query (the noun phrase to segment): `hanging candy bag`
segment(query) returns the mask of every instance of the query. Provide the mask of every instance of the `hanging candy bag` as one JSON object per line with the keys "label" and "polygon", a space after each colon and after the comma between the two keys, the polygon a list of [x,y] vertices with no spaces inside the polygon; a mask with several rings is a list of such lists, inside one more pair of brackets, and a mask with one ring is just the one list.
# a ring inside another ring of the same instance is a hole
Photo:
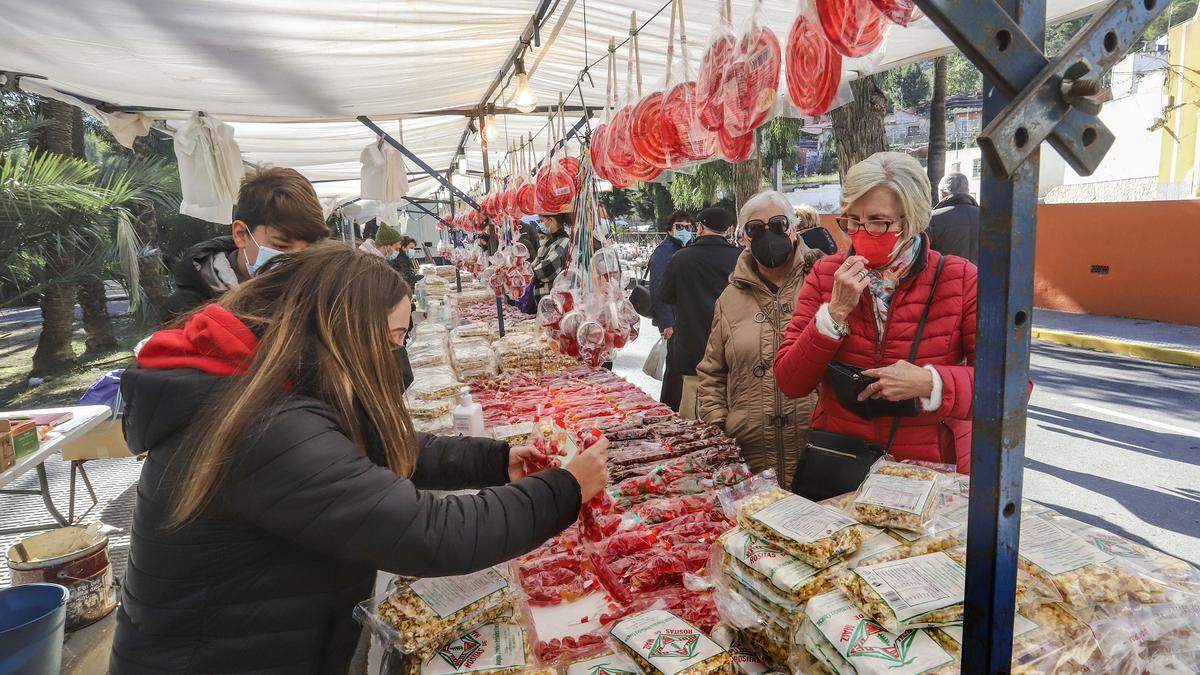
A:
{"label": "hanging candy bag", "polygon": [[787,86],[790,100],[802,114],[815,116],[827,112],[837,98],[839,86],[842,76],[842,57],[832,46],[820,28],[819,23],[808,0],[802,0],[788,38],[786,59]]}
{"label": "hanging candy bag", "polygon": [[865,56],[876,50],[883,42],[889,25],[884,15],[871,0],[816,0],[817,10],[822,28],[833,47],[841,54],[848,57],[860,57]]}
{"label": "hanging candy bag", "polygon": [[737,51],[727,66],[723,86],[722,101],[724,116],[723,128],[732,137],[743,136],[761,126],[769,117],[777,100],[781,57],[780,44],[775,34],[766,23],[761,0],[756,0],[746,27],[739,42]]}

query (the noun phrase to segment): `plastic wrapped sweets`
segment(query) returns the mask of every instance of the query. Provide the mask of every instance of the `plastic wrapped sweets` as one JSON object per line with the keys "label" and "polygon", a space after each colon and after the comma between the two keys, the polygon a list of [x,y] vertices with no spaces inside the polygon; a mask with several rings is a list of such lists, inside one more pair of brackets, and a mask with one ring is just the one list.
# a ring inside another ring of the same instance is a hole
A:
{"label": "plastic wrapped sweets", "polygon": [[631,656],[646,675],[703,675],[728,672],[731,662],[730,654],[696,627],[672,614],[662,610],[650,610],[629,616],[615,623],[611,629],[611,636],[617,646]]}
{"label": "plastic wrapped sweets", "polygon": [[936,471],[921,466],[891,462],[881,460],[874,465],[850,503],[850,512],[860,523],[918,533],[924,532],[933,522],[935,507],[938,503],[940,474]]}
{"label": "plastic wrapped sweets", "polygon": [[737,520],[741,527],[816,568],[823,568],[856,552],[864,540],[864,527],[835,508],[815,503],[802,497],[777,489],[772,489],[746,498],[738,506]]}
{"label": "plastic wrapped sweets", "polygon": [[739,528],[730,531],[721,537],[719,542],[728,557],[727,568],[735,570],[735,574],[747,575],[761,583],[772,585],[774,593],[784,596],[793,605],[797,605],[820,593],[830,589],[835,576],[843,569],[837,563],[823,569],[817,569],[790,555],[772,544]]}
{"label": "plastic wrapped sweets", "polygon": [[473,673],[481,675],[551,675],[556,672],[551,668],[542,668],[536,665],[526,630],[518,625],[499,623],[489,623],[467,631],[425,655],[408,658],[407,675],[456,675],[466,673]]}

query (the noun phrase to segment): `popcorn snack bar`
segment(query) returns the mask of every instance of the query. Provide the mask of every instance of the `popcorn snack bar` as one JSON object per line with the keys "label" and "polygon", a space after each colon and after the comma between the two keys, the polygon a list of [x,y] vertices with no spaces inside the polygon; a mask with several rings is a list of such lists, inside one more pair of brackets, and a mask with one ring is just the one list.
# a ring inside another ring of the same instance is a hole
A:
{"label": "popcorn snack bar", "polygon": [[731,665],[730,655],[696,627],[665,611],[651,610],[627,617],[613,625],[611,635],[616,642],[640,667],[646,675],[704,675],[728,672]]}
{"label": "popcorn snack bar", "polygon": [[844,568],[836,563],[824,569],[817,569],[792,556],[775,546],[742,529],[735,529],[723,535],[719,541],[727,557],[726,567],[736,569],[742,574],[751,575],[762,583],[771,585],[775,592],[785,596],[794,607],[815,596],[832,588],[835,576]]}
{"label": "popcorn snack bar", "polygon": [[837,509],[812,502],[802,497],[777,489],[771,489],[747,498],[738,506],[737,523],[746,530],[816,568],[824,568],[835,562],[856,552],[864,539],[864,528]]}
{"label": "popcorn snack bar", "polygon": [[862,612],[889,632],[897,633],[906,628],[946,625],[963,621],[963,590],[965,582],[965,558],[956,553],[939,552],[921,556],[873,565],[857,567],[848,574],[838,579],[838,586]]}
{"label": "popcorn snack bar", "polygon": [[884,527],[920,533],[932,524],[934,510],[938,502],[939,473],[921,466],[881,461],[873,467],[851,502],[850,512],[860,522],[878,527]]}
{"label": "popcorn snack bar", "polygon": [[1112,562],[1112,557],[1076,535],[1049,521],[1034,515],[1025,514],[1022,518],[1018,563],[1019,568],[1047,587],[1058,592],[1067,606],[1076,609],[1085,609],[1097,603],[1112,603],[1123,599],[1151,593],[1153,588]]}
{"label": "popcorn snack bar", "polygon": [[475,625],[495,620],[506,613],[515,612],[515,597],[508,580],[499,566],[469,575],[418,580],[396,584],[384,597],[360,603],[355,613],[401,653],[413,654],[460,635],[464,626]]}
{"label": "popcorn snack bar", "polygon": [[437,419],[451,413],[455,404],[452,399],[434,400],[426,400],[417,398],[409,399],[408,408],[410,415],[415,419]]}
{"label": "popcorn snack bar", "polygon": [[483,675],[510,675],[519,673],[529,675],[552,674],[555,670],[536,667],[526,630],[521,626],[509,624],[490,623],[468,631],[428,653],[408,659],[407,675],[456,675],[468,673]]}
{"label": "popcorn snack bar", "polygon": [[[1100,672],[1100,647],[1090,628],[1060,605],[1048,602],[1031,605],[1015,616],[1014,621],[1011,673],[1015,675],[1039,675],[1043,673],[1067,673]],[[961,626],[949,626],[929,631],[936,641],[957,659],[961,657],[963,630]]]}

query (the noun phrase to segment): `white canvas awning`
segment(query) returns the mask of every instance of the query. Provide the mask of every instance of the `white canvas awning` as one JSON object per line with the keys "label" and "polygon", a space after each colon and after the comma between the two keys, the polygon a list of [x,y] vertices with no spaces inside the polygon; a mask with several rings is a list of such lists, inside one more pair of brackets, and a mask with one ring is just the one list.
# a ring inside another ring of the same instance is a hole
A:
{"label": "white canvas awning", "polygon": [[[448,0],[207,0],[203,2],[165,2],[149,0],[57,0],[53,2],[0,1],[0,70],[41,76],[24,82],[76,96],[85,102],[177,121],[198,110],[236,124],[236,139],[248,161],[295,167],[314,181],[356,181],[359,151],[375,137],[354,118],[366,114],[395,136],[398,118],[404,118],[404,144],[441,173],[450,169],[468,120],[462,113],[478,108],[538,7],[534,0],[494,0],[485,3]],[[582,67],[605,56],[610,35],[622,41],[628,35],[629,10],[637,10],[640,22],[664,10],[640,32],[642,72],[647,94],[662,82],[671,5],[663,0],[588,1],[585,40],[584,0],[552,1],[540,34],[542,46],[531,46],[524,60],[542,105],[553,103],[576,84]],[[905,28],[893,26],[878,56],[861,67],[882,70],[952,50],[949,41],[925,18]],[[716,1],[685,1],[686,26],[694,72],[717,14]],[[511,138],[546,127],[543,115],[505,115],[499,119],[500,134],[491,144],[492,162],[505,151],[505,125]],[[607,70],[601,62],[569,98],[568,104],[603,105]],[[770,0],[764,4],[769,22],[783,43],[796,12],[796,0]],[[1048,17],[1053,22],[1089,13],[1103,4],[1097,0],[1049,0]],[[477,133],[465,145],[470,171],[482,170]],[[748,0],[734,1],[734,27],[741,26],[752,5]],[[512,83],[491,99],[502,105],[512,94]],[[427,180],[413,174],[412,187],[418,194]],[[626,49],[617,52],[622,87]]]}

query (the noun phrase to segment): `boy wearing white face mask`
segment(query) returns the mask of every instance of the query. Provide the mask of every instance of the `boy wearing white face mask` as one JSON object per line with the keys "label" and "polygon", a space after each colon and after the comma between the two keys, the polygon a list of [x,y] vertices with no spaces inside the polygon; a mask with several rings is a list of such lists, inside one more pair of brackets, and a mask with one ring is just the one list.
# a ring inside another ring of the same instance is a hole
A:
{"label": "boy wearing white face mask", "polygon": [[164,322],[189,313],[198,307],[214,300],[225,292],[237,287],[255,274],[275,255],[300,251],[318,241],[328,238],[330,232],[312,184],[294,169],[275,167],[248,174],[241,185],[231,227],[231,236],[223,236],[197,244],[186,251],[174,267],[175,290],[165,303]]}

